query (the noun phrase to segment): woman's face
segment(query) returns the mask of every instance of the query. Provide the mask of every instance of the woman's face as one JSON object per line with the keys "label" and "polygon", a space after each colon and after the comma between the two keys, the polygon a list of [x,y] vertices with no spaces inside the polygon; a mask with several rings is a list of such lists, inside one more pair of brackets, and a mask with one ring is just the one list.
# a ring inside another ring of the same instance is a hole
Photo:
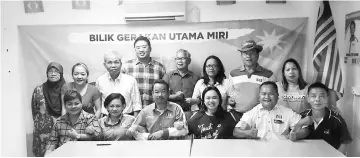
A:
{"label": "woman's face", "polygon": [[81,112],[82,108],[82,104],[78,98],[75,98],[75,99],[68,101],[65,103],[65,107],[67,112],[68,113],[72,115],[75,115]]}
{"label": "woman's face", "polygon": [[79,85],[81,85],[86,84],[86,83],[88,76],[88,75],[85,68],[82,66],[80,65],[75,67],[72,75],[75,83]]}
{"label": "woman's face", "polygon": [[350,33],[353,34],[355,33],[355,24],[351,23],[350,26]]}
{"label": "woman's face", "polygon": [[218,64],[215,59],[211,59],[207,60],[205,67],[206,65],[206,72],[209,77],[214,77],[218,74],[219,68]]}
{"label": "woman's face", "polygon": [[47,77],[50,82],[56,82],[60,80],[60,71],[57,69],[53,67],[51,68],[47,71]]}
{"label": "woman's face", "polygon": [[219,105],[220,98],[219,97],[215,90],[211,90],[207,92],[206,93],[204,97],[204,102],[205,106],[209,109],[207,110],[212,110],[217,109],[217,108]]}
{"label": "woman's face", "polygon": [[116,99],[112,100],[109,104],[107,108],[108,111],[111,116],[120,116],[123,111],[125,107],[125,104],[122,103],[120,99]]}
{"label": "woman's face", "polygon": [[285,68],[283,74],[284,72],[285,77],[288,82],[297,83],[299,78],[299,71],[296,66],[293,62],[288,62],[285,64]]}

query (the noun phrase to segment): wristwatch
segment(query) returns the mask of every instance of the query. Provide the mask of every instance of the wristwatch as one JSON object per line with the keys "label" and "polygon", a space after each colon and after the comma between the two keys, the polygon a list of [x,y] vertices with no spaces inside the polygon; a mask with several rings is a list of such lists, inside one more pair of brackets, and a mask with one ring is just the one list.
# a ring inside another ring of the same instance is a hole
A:
{"label": "wristwatch", "polygon": [[77,138],[79,141],[80,137],[80,134],[77,134],[76,136],[76,140]]}

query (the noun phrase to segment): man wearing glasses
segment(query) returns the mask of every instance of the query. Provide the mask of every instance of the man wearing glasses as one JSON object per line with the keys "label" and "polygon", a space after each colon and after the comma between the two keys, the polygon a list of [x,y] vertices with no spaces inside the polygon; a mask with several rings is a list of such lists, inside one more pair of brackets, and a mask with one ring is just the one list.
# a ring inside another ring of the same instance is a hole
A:
{"label": "man wearing glasses", "polygon": [[229,107],[232,114],[235,115],[236,119],[239,120],[245,112],[250,110],[258,104],[259,104],[259,85],[264,82],[269,80],[274,81],[273,76],[273,72],[263,67],[258,64],[259,54],[263,49],[263,47],[259,45],[258,46],[254,40],[247,40],[243,46],[237,51],[240,51],[243,65],[231,71],[229,75],[233,85],[233,91],[232,95],[229,100],[231,107]]}
{"label": "man wearing glasses", "polygon": [[185,114],[187,120],[188,120],[192,113],[191,112],[191,99],[196,82],[201,78],[188,69],[188,67],[191,62],[191,55],[187,50],[181,49],[176,52],[176,55],[175,60],[177,69],[169,72],[164,76],[163,80],[169,84],[170,93],[169,100],[178,104],[181,106]]}

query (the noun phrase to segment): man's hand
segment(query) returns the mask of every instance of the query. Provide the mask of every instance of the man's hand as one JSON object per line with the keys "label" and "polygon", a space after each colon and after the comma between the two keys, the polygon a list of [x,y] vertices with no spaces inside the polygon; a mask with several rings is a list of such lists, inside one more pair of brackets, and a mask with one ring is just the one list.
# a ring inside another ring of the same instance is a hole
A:
{"label": "man's hand", "polygon": [[175,95],[177,100],[184,100],[185,98],[185,97],[182,91],[179,91],[174,94]]}
{"label": "man's hand", "polygon": [[256,129],[256,125],[253,125],[255,126],[251,128],[250,132],[249,136],[250,134],[250,138],[255,139],[259,139],[258,135],[257,137],[258,131],[258,129]]}
{"label": "man's hand", "polygon": [[294,130],[292,130],[289,135],[289,139],[292,141],[296,141],[297,140],[296,133],[292,131]]}
{"label": "man's hand", "polygon": [[161,139],[163,135],[163,131],[161,130],[159,131],[158,131],[149,135],[148,138],[148,140],[161,140]]}
{"label": "man's hand", "polygon": [[191,103],[192,98],[185,98],[185,102],[188,104],[192,104]]}
{"label": "man's hand", "polygon": [[236,103],[235,99],[231,97],[229,97],[228,100],[228,104],[232,107],[234,107]]}
{"label": "man's hand", "polygon": [[245,130],[249,128],[249,126],[245,121],[241,121],[240,124],[240,128],[241,130]]}
{"label": "man's hand", "polygon": [[69,130],[68,131],[68,136],[73,139],[77,139],[77,135],[78,135],[77,131],[75,129],[71,129]]}

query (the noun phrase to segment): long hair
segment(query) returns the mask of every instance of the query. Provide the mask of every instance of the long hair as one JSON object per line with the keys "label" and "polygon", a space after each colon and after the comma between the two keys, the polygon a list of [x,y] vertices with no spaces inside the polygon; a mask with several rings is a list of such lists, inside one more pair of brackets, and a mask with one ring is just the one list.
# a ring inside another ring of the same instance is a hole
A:
{"label": "long hair", "polygon": [[298,82],[300,90],[304,89],[305,88],[307,84],[302,75],[302,71],[300,66],[296,60],[292,58],[288,59],[284,62],[282,69],[282,80],[283,88],[286,92],[288,90],[289,84],[285,76],[284,72],[285,68],[285,65],[289,62],[293,63],[297,68],[299,72]]}
{"label": "long hair", "polygon": [[201,102],[205,112],[206,111],[208,110],[205,104],[205,98],[204,98],[206,93],[209,91],[214,90],[217,94],[219,98],[219,104],[216,111],[214,115],[217,117],[221,117],[220,118],[224,117],[225,112],[221,106],[222,104],[222,97],[220,92],[217,88],[213,86],[208,86],[210,87],[205,88],[202,94],[202,100]]}
{"label": "long hair", "polygon": [[207,57],[203,65],[203,73],[204,77],[203,75],[204,83],[207,85],[208,84],[210,80],[208,74],[206,72],[206,64],[209,59],[214,59],[216,62],[219,70],[218,71],[217,75],[215,77],[215,81],[221,84],[222,84],[224,79],[226,78],[225,71],[224,67],[221,61],[217,56],[212,55],[208,57]]}

